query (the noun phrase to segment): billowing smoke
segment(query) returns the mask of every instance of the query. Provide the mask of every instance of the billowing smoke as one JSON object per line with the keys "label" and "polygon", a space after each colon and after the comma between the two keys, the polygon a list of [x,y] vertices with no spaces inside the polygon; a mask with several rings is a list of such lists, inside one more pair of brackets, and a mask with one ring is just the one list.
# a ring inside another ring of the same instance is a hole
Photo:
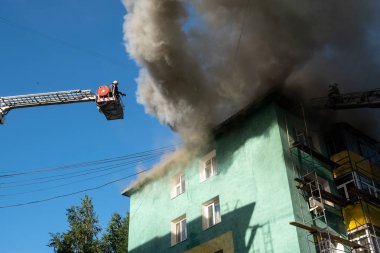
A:
{"label": "billowing smoke", "polygon": [[137,98],[144,106],[147,112],[155,116],[163,123],[172,126],[182,137],[186,147],[194,147],[206,142],[212,127],[249,103],[260,100],[272,91],[286,90],[288,94],[294,91],[306,98],[325,95],[327,85],[332,82],[338,82],[345,91],[363,90],[377,87],[380,78],[379,63],[379,25],[380,1],[339,0],[334,1],[256,0],[123,0],[127,10],[124,27],[124,35],[127,51],[142,68],[137,80],[138,86]]}

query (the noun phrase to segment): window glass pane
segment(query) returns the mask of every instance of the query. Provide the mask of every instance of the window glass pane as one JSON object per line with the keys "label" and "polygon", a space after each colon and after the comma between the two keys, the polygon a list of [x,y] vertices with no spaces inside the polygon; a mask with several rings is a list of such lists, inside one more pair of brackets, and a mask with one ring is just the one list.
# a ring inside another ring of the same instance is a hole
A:
{"label": "window glass pane", "polygon": [[338,186],[345,183],[350,181],[354,179],[353,178],[352,173],[346,175],[342,177],[341,177],[336,180],[336,185]]}
{"label": "window glass pane", "polygon": [[181,240],[181,232],[180,223],[178,223],[180,222],[176,223],[175,240],[175,242],[180,242]]}
{"label": "window glass pane", "polygon": [[340,188],[339,187],[338,191],[340,195],[341,196],[347,198],[349,197],[347,196],[346,195],[344,188],[344,187]]}
{"label": "window glass pane", "polygon": [[208,227],[212,226],[213,224],[214,226],[214,211],[213,204],[212,204],[208,206],[207,209],[207,213]]}
{"label": "window glass pane", "polygon": [[214,160],[216,160],[214,156],[212,159],[212,175],[215,175],[216,173],[216,161]]}
{"label": "window glass pane", "polygon": [[220,216],[220,207],[219,203],[215,203],[215,223],[219,223],[221,219]]}
{"label": "window glass pane", "polygon": [[186,219],[185,219],[181,221],[182,235],[181,233],[182,238],[181,238],[182,240],[181,241],[185,240],[187,237],[187,232],[186,223]]}
{"label": "window glass pane", "polygon": [[364,183],[362,183],[361,186],[362,190],[367,192],[370,193],[370,191],[368,185]]}
{"label": "window glass pane", "polygon": [[181,194],[181,190],[180,185],[177,185],[176,190],[176,195],[177,195]]}
{"label": "window glass pane", "polygon": [[205,164],[205,178],[208,178],[212,175],[211,172],[212,174],[211,169],[212,169],[211,166],[211,160],[207,160]]}
{"label": "window glass pane", "polygon": [[369,179],[363,176],[359,175],[359,180],[364,183],[371,185],[372,185],[372,181]]}
{"label": "window glass pane", "polygon": [[219,198],[218,196],[206,202],[202,205],[202,219],[203,229],[206,229],[220,222],[221,220],[220,205]]}
{"label": "window glass pane", "polygon": [[351,199],[353,197],[352,193],[351,195],[349,189],[357,188],[355,187],[355,183],[353,182],[349,182],[351,183],[346,184],[346,188],[348,193],[348,197]]}
{"label": "window glass pane", "polygon": [[181,176],[181,184],[182,192],[185,192],[185,180],[184,176]]}
{"label": "window glass pane", "polygon": [[172,197],[175,197],[179,195],[184,192],[184,175],[178,175],[172,179],[173,184],[172,182],[172,192],[171,190]]}

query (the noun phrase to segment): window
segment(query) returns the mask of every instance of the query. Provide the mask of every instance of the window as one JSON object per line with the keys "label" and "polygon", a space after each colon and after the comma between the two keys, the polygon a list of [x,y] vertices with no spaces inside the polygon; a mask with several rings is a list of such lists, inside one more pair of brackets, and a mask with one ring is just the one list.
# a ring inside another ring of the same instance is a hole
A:
{"label": "window", "polygon": [[[308,183],[308,187],[312,187],[314,191],[313,195],[314,196],[309,198],[309,204],[312,205],[312,202],[310,202],[310,199],[315,200],[321,202],[321,200],[320,200],[316,190],[316,183],[318,184],[318,188],[322,191],[322,190],[327,192],[330,193],[331,193],[330,185],[329,185],[328,181],[321,177],[317,175],[313,174],[314,175],[309,175],[305,176],[305,178]],[[323,200],[323,203],[329,205],[329,206],[333,206],[335,205],[331,202],[326,200]]]}
{"label": "window", "polygon": [[206,202],[202,205],[202,222],[203,228],[204,230],[217,224],[221,222],[220,205],[219,201],[219,197],[216,197]]}
{"label": "window", "polygon": [[185,192],[185,178],[183,173],[181,173],[172,178],[171,187],[171,197],[173,198]]}
{"label": "window", "polygon": [[380,237],[378,236],[378,232],[380,236],[380,231],[376,228],[373,229],[368,227],[363,229],[354,231],[355,232],[349,232],[349,239],[354,242],[359,244],[369,249],[369,251],[365,249],[360,248],[353,251],[353,252],[370,252],[379,253],[380,251]]}
{"label": "window", "polygon": [[201,182],[204,181],[210,177],[211,177],[217,174],[216,167],[216,151],[214,150],[212,151],[201,159],[200,164],[200,180]]}
{"label": "window", "polygon": [[355,196],[350,195],[350,193],[349,189],[352,188],[356,188],[354,178],[352,173],[350,173],[348,174],[343,176],[337,179],[336,180],[337,189],[341,196],[346,198],[347,199],[351,199]]}
{"label": "window", "polygon": [[186,219],[186,215],[182,215],[171,222],[171,244],[172,246],[177,244],[187,239],[187,234]]}
{"label": "window", "polygon": [[360,184],[359,185],[361,186],[361,190],[365,191],[371,195],[375,196],[376,197],[380,197],[380,196],[378,193],[380,192],[380,188],[377,188],[375,183],[373,180],[361,175],[358,172],[358,180]]}

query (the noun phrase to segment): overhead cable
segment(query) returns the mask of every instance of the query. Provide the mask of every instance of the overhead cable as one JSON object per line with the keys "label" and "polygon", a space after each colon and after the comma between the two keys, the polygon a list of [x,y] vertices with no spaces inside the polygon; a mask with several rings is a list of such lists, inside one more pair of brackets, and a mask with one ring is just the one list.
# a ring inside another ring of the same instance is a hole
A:
{"label": "overhead cable", "polygon": [[32,201],[20,203],[15,204],[7,205],[0,206],[0,209],[10,208],[15,207],[24,206],[38,203],[50,201],[55,199],[62,198],[70,196],[89,191],[91,191],[99,189],[114,183],[117,182],[127,179],[145,172],[148,170],[143,170],[139,172],[125,177],[114,180],[98,186],[85,189],[79,191],[73,192],[67,194],[59,195],[43,199]]}
{"label": "overhead cable", "polygon": [[92,165],[115,162],[116,161],[137,158],[153,152],[168,152],[173,151],[174,147],[175,146],[171,145],[169,146],[162,147],[155,149],[149,150],[118,157],[98,160],[68,165],[66,165],[55,167],[50,167],[42,169],[30,170],[19,172],[12,173],[0,174],[0,178],[5,178],[24,175],[31,174],[42,173],[52,171],[65,170],[70,169],[74,169],[86,167]]}

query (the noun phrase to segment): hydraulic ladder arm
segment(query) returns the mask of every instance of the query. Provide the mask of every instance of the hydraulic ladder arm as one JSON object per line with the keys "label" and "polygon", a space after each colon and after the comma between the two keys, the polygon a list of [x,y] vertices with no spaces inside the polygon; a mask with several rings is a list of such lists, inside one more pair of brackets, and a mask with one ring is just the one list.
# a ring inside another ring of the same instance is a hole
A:
{"label": "hydraulic ladder arm", "polygon": [[123,106],[119,95],[110,93],[108,96],[101,96],[98,94],[93,93],[89,90],[70,90],[68,91],[63,91],[43,93],[23,95],[16,96],[0,97],[0,124],[3,124],[5,115],[11,110],[19,108],[53,105],[86,102],[96,102],[99,110],[105,115],[108,120],[119,119],[123,119]]}
{"label": "hydraulic ladder arm", "polygon": [[380,89],[376,89],[363,92],[356,92],[352,93],[340,94],[339,90],[338,90],[336,85],[332,87],[330,84],[329,91],[329,97],[315,98],[311,100],[312,104],[318,108],[323,109],[327,109],[340,110],[345,109],[366,108],[380,108]]}

